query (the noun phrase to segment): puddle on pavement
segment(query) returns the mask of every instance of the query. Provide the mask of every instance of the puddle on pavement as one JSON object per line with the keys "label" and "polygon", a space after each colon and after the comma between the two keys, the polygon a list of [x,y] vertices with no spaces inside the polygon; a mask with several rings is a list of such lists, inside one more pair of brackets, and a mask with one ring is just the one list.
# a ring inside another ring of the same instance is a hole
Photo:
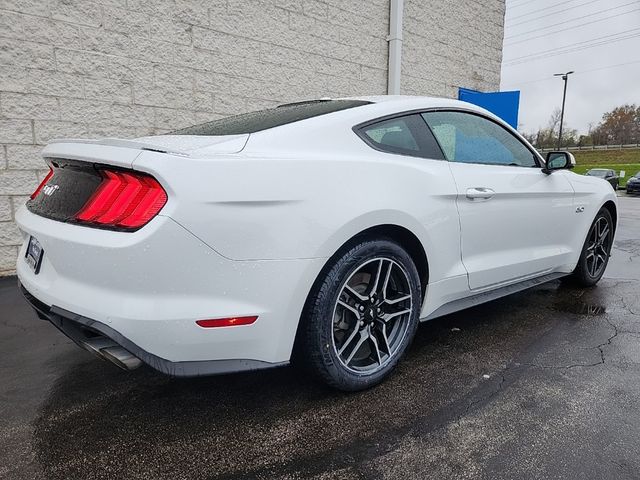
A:
{"label": "puddle on pavement", "polygon": [[605,314],[606,310],[604,306],[579,301],[564,301],[555,303],[551,309],[561,312],[582,315],[593,316]]}

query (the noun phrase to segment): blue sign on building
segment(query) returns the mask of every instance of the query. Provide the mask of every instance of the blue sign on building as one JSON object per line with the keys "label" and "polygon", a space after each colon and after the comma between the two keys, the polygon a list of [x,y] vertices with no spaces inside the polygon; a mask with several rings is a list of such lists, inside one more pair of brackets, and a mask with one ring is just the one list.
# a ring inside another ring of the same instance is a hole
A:
{"label": "blue sign on building", "polygon": [[471,103],[486,109],[502,119],[517,130],[520,91],[490,92],[486,93],[464,88],[459,88],[458,99],[464,101]]}

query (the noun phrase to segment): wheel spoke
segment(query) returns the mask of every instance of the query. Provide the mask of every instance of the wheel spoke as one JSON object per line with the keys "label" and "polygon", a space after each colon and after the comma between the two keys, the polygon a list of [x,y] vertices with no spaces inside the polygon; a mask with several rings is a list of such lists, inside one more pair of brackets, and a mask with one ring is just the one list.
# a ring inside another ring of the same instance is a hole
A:
{"label": "wheel spoke", "polygon": [[387,297],[387,293],[388,285],[392,270],[393,270],[393,263],[389,262],[389,267],[388,267],[383,286],[382,291],[382,297],[386,302]]}
{"label": "wheel spoke", "polygon": [[591,266],[591,268],[589,269],[591,276],[595,277],[597,269],[597,258],[598,257],[594,256]]}
{"label": "wheel spoke", "polygon": [[360,330],[360,337],[357,342],[353,349],[351,351],[348,357],[345,361],[346,365],[349,365],[351,361],[356,353],[360,348],[362,345],[368,338],[369,337],[365,330]]}
{"label": "wheel spoke", "polygon": [[391,320],[397,317],[411,312],[411,309],[406,309],[391,313],[389,313],[385,314],[382,319],[386,323],[387,323]]}
{"label": "wheel spoke", "polygon": [[389,342],[386,330],[386,324],[382,323],[380,330],[380,332],[382,336],[383,342],[383,346],[387,355],[391,355],[391,350],[389,344]]}
{"label": "wheel spoke", "polygon": [[380,351],[377,340],[373,334],[373,332],[369,332],[369,338],[373,344],[375,348],[375,352],[377,359],[378,365],[382,365],[382,361],[380,353]]}
{"label": "wheel spoke", "polygon": [[605,240],[609,233],[609,228],[607,224],[604,229],[599,236],[599,239],[601,243]]}
{"label": "wheel spoke", "polygon": [[355,314],[357,319],[360,320],[361,316],[360,317],[360,313],[356,308],[341,300],[338,300],[338,305],[339,305]]}
{"label": "wheel spoke", "polygon": [[351,333],[347,339],[342,345],[338,353],[340,355],[343,353],[346,348],[353,340],[359,331],[359,323],[357,322],[354,327]]}
{"label": "wheel spoke", "polygon": [[409,299],[411,298],[411,294],[409,294],[397,298],[395,299],[385,299],[383,303],[387,304],[388,305],[393,305]]}
{"label": "wheel spoke", "polygon": [[599,248],[599,249],[603,256],[607,257],[609,254],[606,249],[602,244]]}
{"label": "wheel spoke", "polygon": [[378,287],[380,279],[382,273],[382,269],[384,261],[383,259],[380,259],[378,265],[377,271],[375,277],[374,283],[373,284],[370,288],[368,294],[370,296],[377,292]]}
{"label": "wheel spoke", "polygon": [[361,302],[367,300],[366,296],[359,293],[351,287],[349,285],[345,285],[343,292],[349,296],[351,296],[354,301]]}

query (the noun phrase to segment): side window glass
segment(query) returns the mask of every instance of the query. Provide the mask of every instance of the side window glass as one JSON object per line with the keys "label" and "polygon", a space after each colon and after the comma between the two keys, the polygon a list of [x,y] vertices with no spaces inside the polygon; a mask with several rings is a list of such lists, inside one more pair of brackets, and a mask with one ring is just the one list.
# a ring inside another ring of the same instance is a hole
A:
{"label": "side window glass", "polygon": [[460,112],[424,112],[422,115],[439,143],[447,160],[465,163],[477,163],[497,165],[508,165],[528,167],[537,167],[533,153],[516,137],[510,132],[501,126],[481,116]]}
{"label": "side window glass", "polygon": [[398,150],[402,150],[418,152],[419,148],[417,140],[413,135],[410,128],[406,117],[403,117],[381,122],[364,128],[363,133],[375,144],[380,148],[385,149],[384,147],[391,147],[385,148],[393,151]]}

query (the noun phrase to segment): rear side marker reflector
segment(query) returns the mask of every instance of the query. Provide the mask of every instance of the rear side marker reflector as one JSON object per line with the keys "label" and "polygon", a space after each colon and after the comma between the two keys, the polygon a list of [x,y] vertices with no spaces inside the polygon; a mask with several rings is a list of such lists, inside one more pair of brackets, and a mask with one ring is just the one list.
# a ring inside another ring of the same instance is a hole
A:
{"label": "rear side marker reflector", "polygon": [[200,326],[205,328],[224,327],[246,325],[252,324],[257,320],[258,316],[248,316],[244,317],[234,317],[217,319],[197,320],[196,323]]}
{"label": "rear side marker reflector", "polygon": [[52,170],[51,167],[49,172],[43,180],[38,186],[35,191],[31,194],[30,199],[32,200],[37,197],[40,192],[42,189],[48,182],[51,178],[53,174],[53,168]]}
{"label": "rear side marker reflector", "polygon": [[98,188],[76,215],[75,220],[84,223],[128,229],[136,229],[145,225],[160,211],[167,201],[167,195],[163,188],[153,177],[135,172],[108,170],[100,170],[103,179]]}

